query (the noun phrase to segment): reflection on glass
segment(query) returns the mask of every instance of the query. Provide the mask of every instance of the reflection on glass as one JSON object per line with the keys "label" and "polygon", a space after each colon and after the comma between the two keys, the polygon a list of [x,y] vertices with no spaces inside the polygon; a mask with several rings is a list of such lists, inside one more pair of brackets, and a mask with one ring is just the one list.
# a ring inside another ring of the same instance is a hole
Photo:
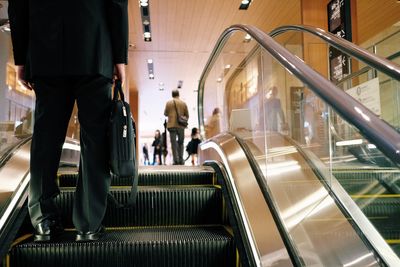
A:
{"label": "reflection on glass", "polygon": [[[0,31],[0,158],[22,140],[31,136],[33,132],[34,122],[35,97],[34,92],[27,89],[21,84],[17,80],[16,68],[13,61],[11,39],[11,35],[9,31]],[[77,117],[77,110],[75,107],[71,117],[67,133],[67,137],[79,140],[79,123]]]}
{"label": "reflection on glass", "polygon": [[[400,170],[355,128],[339,115],[309,88],[253,41],[246,43],[240,42],[244,34],[238,33],[232,36],[221,51],[210,71],[204,84],[204,94],[201,100],[206,131],[214,109],[218,106],[221,131],[231,132],[246,142],[263,174],[286,230],[306,265],[332,266],[332,262],[326,262],[319,249],[330,239],[333,243],[327,255],[335,255],[336,264],[343,265],[361,263],[367,265],[376,261],[368,246],[361,242],[357,232],[330,195],[330,191],[340,187],[346,191],[396,253],[400,254],[400,189]],[[400,126],[399,106],[398,102],[399,82],[378,73],[378,79],[372,75],[374,71],[367,71],[344,82],[339,81],[339,85],[351,95],[395,127]],[[304,34],[292,34],[280,36],[279,42],[296,55],[323,75],[328,78],[328,57],[329,45]],[[351,69],[346,70],[342,79],[362,69],[362,64],[353,62]],[[350,256],[341,251],[341,244],[354,248]],[[223,69],[227,64],[231,65],[228,71]],[[370,119],[364,116],[366,122]],[[379,96],[374,95],[379,91]]]}
{"label": "reflection on glass", "polygon": [[18,83],[16,77],[16,69],[12,59],[11,34],[7,31],[0,31],[0,158],[7,151],[27,136],[31,135],[33,131],[34,95],[32,91],[28,90]]}

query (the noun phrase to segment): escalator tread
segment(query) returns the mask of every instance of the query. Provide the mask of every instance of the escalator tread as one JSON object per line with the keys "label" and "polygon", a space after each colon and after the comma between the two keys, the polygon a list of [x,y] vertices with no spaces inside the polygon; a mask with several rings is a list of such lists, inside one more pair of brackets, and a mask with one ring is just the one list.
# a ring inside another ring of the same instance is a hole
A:
{"label": "escalator tread", "polygon": [[114,230],[106,233],[104,237],[98,242],[78,243],[74,241],[75,232],[65,232],[57,242],[41,243],[34,243],[30,238],[12,248],[11,255],[11,266],[98,266],[235,266],[235,246],[232,236],[221,226],[194,226],[192,227],[163,227],[128,229]]}
{"label": "escalator tread", "polygon": [[[199,185],[206,184],[213,184],[213,177],[214,173],[207,169],[196,169],[190,172],[188,169],[178,170],[161,169],[162,171],[149,168],[140,168],[139,171],[138,186],[165,185],[191,185],[195,184]],[[78,175],[76,172],[59,172],[58,178],[59,186],[64,187],[71,187],[75,186]],[[131,177],[118,177],[112,174],[111,185],[114,186],[120,186],[127,185],[131,184]]]}
{"label": "escalator tread", "polygon": [[[132,226],[177,225],[200,224],[217,224],[226,222],[227,218],[222,218],[222,193],[219,188],[212,186],[191,187],[187,186],[173,187],[167,187],[139,187],[137,198],[137,203],[135,209],[125,208],[120,208],[110,205],[108,205],[105,217],[103,222],[105,226],[123,227]],[[61,190],[61,194],[56,199],[56,203],[60,209],[65,227],[72,227],[72,214],[74,193],[74,189],[70,188]],[[130,195],[130,188],[113,188],[109,191],[119,203],[126,203]]]}

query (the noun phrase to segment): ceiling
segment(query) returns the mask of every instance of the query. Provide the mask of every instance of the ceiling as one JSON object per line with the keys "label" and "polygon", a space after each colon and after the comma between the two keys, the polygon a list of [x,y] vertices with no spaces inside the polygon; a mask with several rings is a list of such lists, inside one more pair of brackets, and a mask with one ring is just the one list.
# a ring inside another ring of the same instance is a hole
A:
{"label": "ceiling", "polygon": [[[267,32],[279,26],[287,24],[299,24],[301,20],[300,1],[296,0],[254,0],[247,11],[239,10],[241,0],[149,0],[152,37],[152,42],[144,42],[139,5],[139,1],[129,1],[130,31],[130,41],[131,47],[129,53],[129,82],[130,90],[139,90],[139,122],[140,136],[152,136],[155,129],[161,129],[165,118],[163,114],[165,102],[171,97],[171,90],[176,88],[179,80],[183,80],[183,85],[180,91],[181,98],[187,102],[190,114],[189,127],[197,125],[197,87],[199,78],[207,60],[220,34],[229,26],[237,23],[254,25]],[[147,66],[147,59],[154,59],[154,80],[148,79]],[[159,87],[160,82],[164,83],[165,90],[160,92]]]}

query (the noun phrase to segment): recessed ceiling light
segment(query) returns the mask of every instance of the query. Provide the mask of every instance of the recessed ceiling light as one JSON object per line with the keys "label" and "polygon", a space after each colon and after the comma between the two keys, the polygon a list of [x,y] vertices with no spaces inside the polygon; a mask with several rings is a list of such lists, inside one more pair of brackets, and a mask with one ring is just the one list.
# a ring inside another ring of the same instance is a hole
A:
{"label": "recessed ceiling light", "polygon": [[218,77],[217,82],[222,82],[222,78],[219,78]]}
{"label": "recessed ceiling light", "polygon": [[231,67],[230,63],[229,65],[228,63],[226,66],[225,64],[225,69],[230,69]]}
{"label": "recessed ceiling light", "polygon": [[140,0],[140,6],[146,7],[147,5],[148,7],[148,0]]}
{"label": "recessed ceiling light", "polygon": [[247,10],[250,5],[252,1],[250,0],[242,0],[240,5],[239,10]]}
{"label": "recessed ceiling light", "polygon": [[153,60],[151,59],[147,59],[147,63],[150,64],[154,63],[153,62]]}

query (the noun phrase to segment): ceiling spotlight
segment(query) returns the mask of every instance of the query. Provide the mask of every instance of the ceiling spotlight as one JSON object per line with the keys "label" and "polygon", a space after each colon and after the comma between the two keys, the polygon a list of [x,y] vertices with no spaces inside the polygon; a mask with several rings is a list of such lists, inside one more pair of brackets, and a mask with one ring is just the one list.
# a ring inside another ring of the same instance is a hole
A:
{"label": "ceiling spotlight", "polygon": [[144,34],[144,38],[150,38],[151,37],[151,33],[149,32],[144,32],[143,36]]}
{"label": "ceiling spotlight", "polygon": [[225,69],[230,69],[231,67],[230,63],[229,65],[228,63],[226,66],[225,64]]}
{"label": "ceiling spotlight", "polygon": [[144,20],[143,23],[143,25],[149,25],[150,23],[148,20]]}
{"label": "ceiling spotlight", "polygon": [[221,83],[219,82],[222,82],[222,78],[218,78],[217,81],[217,82]]}
{"label": "ceiling spotlight", "polygon": [[149,75],[149,79],[154,79],[154,74],[150,73]]}
{"label": "ceiling spotlight", "polygon": [[239,10],[247,10],[250,5],[252,1],[250,0],[242,0],[240,5]]}
{"label": "ceiling spotlight", "polygon": [[140,0],[140,6],[146,7],[147,5],[148,7],[148,0]]}
{"label": "ceiling spotlight", "polygon": [[147,59],[147,63],[150,64],[154,63],[153,62],[153,60],[151,59]]}

